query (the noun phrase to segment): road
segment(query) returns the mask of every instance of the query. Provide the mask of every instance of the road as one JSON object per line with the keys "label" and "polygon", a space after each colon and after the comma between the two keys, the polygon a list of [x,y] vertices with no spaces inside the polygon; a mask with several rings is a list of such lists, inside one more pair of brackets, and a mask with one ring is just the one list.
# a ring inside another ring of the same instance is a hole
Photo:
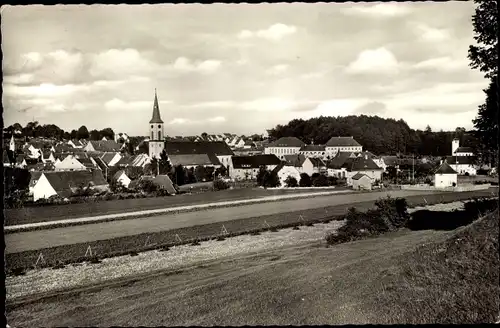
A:
{"label": "road", "polygon": [[212,209],[201,211],[175,214],[171,214],[112,222],[108,222],[35,231],[5,234],[6,253],[15,253],[58,246],[102,240],[150,232],[156,232],[230,220],[250,218],[262,215],[268,215],[346,204],[352,204],[361,202],[374,201],[389,194],[393,197],[406,197],[416,195],[437,194],[426,191],[405,191],[399,190],[368,193],[362,193],[354,195],[336,195],[294,200],[289,200],[224,208]]}

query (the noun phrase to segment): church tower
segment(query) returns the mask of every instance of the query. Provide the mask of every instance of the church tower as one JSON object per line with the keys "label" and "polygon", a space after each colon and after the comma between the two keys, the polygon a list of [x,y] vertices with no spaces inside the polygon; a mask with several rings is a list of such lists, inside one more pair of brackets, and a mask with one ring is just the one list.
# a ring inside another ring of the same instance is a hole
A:
{"label": "church tower", "polygon": [[159,108],[157,94],[155,88],[155,95],[153,107],[153,111],[152,118],[149,123],[149,139],[150,137],[149,146],[149,158],[160,158],[160,154],[164,149],[165,144],[164,135],[164,123],[161,118]]}

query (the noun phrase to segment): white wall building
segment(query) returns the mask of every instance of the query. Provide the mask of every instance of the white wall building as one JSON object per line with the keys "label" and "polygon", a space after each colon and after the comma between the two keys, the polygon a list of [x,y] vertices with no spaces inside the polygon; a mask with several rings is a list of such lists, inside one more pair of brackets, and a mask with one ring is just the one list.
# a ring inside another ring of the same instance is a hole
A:
{"label": "white wall building", "polygon": [[362,146],[352,137],[332,137],[326,144],[325,148],[327,157],[331,158],[335,156],[339,152],[362,152]]}
{"label": "white wall building", "polygon": [[443,188],[452,187],[457,185],[457,172],[453,170],[453,168],[445,162],[435,171],[434,186],[437,188]]}
{"label": "white wall building", "polygon": [[57,171],[71,171],[86,170],[86,168],[76,157],[72,155],[69,155],[61,161],[60,162],[56,161],[54,165],[54,170]]}
{"label": "white wall building", "polygon": [[285,155],[290,155],[299,154],[301,148],[305,145],[302,141],[295,137],[284,137],[267,145],[264,150],[264,154],[272,154],[276,155],[279,159],[283,160]]}

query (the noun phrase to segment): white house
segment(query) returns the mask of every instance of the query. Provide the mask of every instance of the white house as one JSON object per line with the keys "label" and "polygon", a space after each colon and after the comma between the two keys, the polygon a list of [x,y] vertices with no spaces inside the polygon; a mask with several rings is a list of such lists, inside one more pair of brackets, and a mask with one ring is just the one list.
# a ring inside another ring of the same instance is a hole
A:
{"label": "white house", "polygon": [[80,149],[84,147],[84,145],[80,140],[72,139],[67,142],[67,144],[73,148],[77,148]]}
{"label": "white house", "polygon": [[305,145],[300,148],[299,153],[300,154],[310,158],[317,158],[326,159],[326,146],[324,145]]}
{"label": "white house", "polygon": [[325,150],[327,155],[327,157],[331,158],[335,156],[339,152],[362,152],[362,146],[352,137],[332,137],[326,144]]}
{"label": "white house", "polygon": [[230,177],[236,180],[252,180],[256,178],[261,166],[266,168],[268,170],[272,170],[282,163],[275,155],[271,154],[265,155],[241,156],[233,156],[231,159],[231,163],[229,173]]}
{"label": "white house", "polygon": [[454,156],[474,156],[474,153],[472,148],[468,147],[460,147],[459,142],[460,142],[458,138],[457,140],[456,137],[452,142],[452,148],[451,155]]}
{"label": "white house", "polygon": [[86,170],[86,166],[81,163],[76,157],[72,155],[67,155],[63,160],[59,162],[55,161],[54,167],[55,171],[71,171]]}
{"label": "white house", "polygon": [[264,154],[275,154],[278,158],[283,159],[285,155],[290,155],[299,154],[301,148],[305,145],[302,141],[295,137],[283,137],[267,145],[264,150]]}
{"label": "white house", "polygon": [[448,156],[445,161],[460,175],[468,175],[473,176],[477,175],[477,168],[475,164],[475,157],[471,156],[461,156],[455,155],[457,156]]}
{"label": "white house", "polygon": [[290,176],[296,179],[297,183],[299,183],[301,178],[300,175],[301,174],[297,168],[291,165],[287,165],[283,163],[280,164],[272,171],[276,173],[282,186],[286,186],[286,179]]}
{"label": "white house", "polygon": [[345,176],[347,185],[350,186],[354,183],[352,179],[358,173],[364,174],[371,178],[373,182],[380,181],[382,177],[382,169],[376,165],[376,163],[366,155],[354,158],[348,158],[342,166],[342,167],[346,169]]}
{"label": "white house", "polygon": [[444,162],[435,172],[434,184],[436,188],[441,188],[452,187],[457,185],[457,173],[448,163]]}
{"label": "white house", "polygon": [[373,181],[370,177],[365,174],[361,173],[356,173],[352,178],[352,185],[353,189],[358,190],[371,190]]}
{"label": "white house", "polygon": [[128,188],[129,184],[130,184],[131,180],[126,174],[124,170],[120,170],[114,175],[113,179],[117,182],[124,186],[124,187]]}

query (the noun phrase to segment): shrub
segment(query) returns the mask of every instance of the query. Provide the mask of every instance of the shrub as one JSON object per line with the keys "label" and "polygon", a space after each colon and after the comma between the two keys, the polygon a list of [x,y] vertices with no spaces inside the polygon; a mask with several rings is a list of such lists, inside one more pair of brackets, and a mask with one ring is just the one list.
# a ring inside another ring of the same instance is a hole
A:
{"label": "shrub", "polygon": [[20,267],[19,268],[15,268],[11,270],[11,273],[15,276],[21,276],[26,274],[26,270],[24,268]]}
{"label": "shrub", "polygon": [[312,186],[312,182],[310,176],[306,173],[301,173],[300,176],[300,184],[299,182],[300,187],[308,187]]}
{"label": "shrub", "polygon": [[295,226],[291,229],[294,230],[300,230],[299,226]]}
{"label": "shrub", "polygon": [[135,256],[138,256],[138,253],[136,251],[132,251],[128,254],[133,257]]}
{"label": "shrub", "polygon": [[328,183],[329,186],[333,186],[337,185],[337,179],[338,181],[337,177],[332,176],[328,176],[330,177],[327,177]]}
{"label": "shrub", "polygon": [[328,186],[328,180],[326,176],[324,175],[318,175],[317,177],[313,178],[312,184],[316,187],[321,187]]}
{"label": "shrub", "polygon": [[299,186],[296,178],[292,176],[288,176],[285,181],[285,185],[288,187],[292,187],[291,188]]}
{"label": "shrub", "polygon": [[225,239],[226,238],[222,236],[218,236],[216,239],[216,241],[224,241]]}
{"label": "shrub", "polygon": [[192,242],[191,245],[192,246],[197,246],[201,245],[199,241],[197,240],[196,240]]}
{"label": "shrub", "polygon": [[381,216],[388,222],[388,226],[391,230],[398,229],[402,227],[406,226],[410,218],[408,211],[408,206],[407,202],[405,198],[394,198],[388,197],[386,198],[382,198],[376,201],[375,204],[378,210],[380,216]]}
{"label": "shrub", "polygon": [[213,182],[213,186],[214,190],[225,190],[230,188],[230,184],[225,181],[221,179],[215,179]]}

